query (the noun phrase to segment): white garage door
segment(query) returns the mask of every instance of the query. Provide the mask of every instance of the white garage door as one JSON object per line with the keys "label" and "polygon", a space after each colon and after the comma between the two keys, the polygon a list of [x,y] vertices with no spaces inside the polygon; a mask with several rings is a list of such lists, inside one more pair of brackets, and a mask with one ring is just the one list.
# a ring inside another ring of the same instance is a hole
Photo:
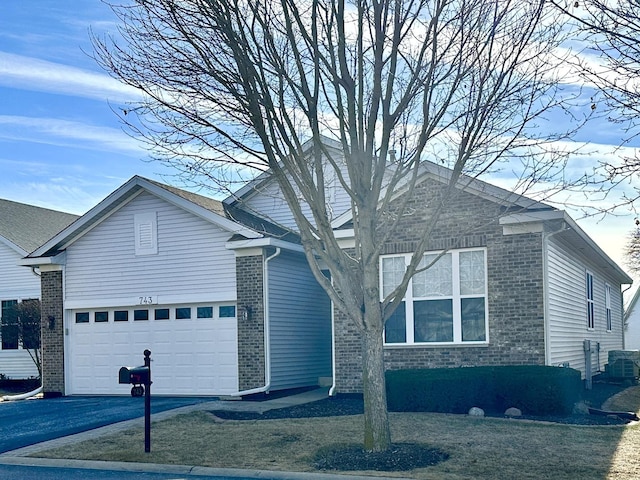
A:
{"label": "white garage door", "polygon": [[65,350],[67,393],[73,395],[98,395],[129,394],[131,386],[118,384],[118,369],[123,366],[138,366],[144,363],[144,349],[151,350],[152,395],[228,395],[238,391],[237,355],[237,328],[235,306],[227,304],[168,305],[155,305],[119,308],[72,310],[67,317],[67,330]]}

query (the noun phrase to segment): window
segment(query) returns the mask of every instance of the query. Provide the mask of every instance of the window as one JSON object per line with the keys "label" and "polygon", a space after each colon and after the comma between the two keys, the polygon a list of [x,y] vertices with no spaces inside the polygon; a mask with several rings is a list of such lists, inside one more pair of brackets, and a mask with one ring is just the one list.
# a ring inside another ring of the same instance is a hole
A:
{"label": "window", "polygon": [[162,308],[160,309],[155,309],[154,314],[154,319],[157,320],[168,320],[169,318],[169,309],[167,308]]}
{"label": "window", "polygon": [[108,312],[106,311],[99,311],[94,313],[94,321],[97,323],[101,323],[108,322],[109,316]]}
{"label": "window", "polygon": [[190,319],[191,317],[191,308],[189,307],[181,307],[175,309],[176,315],[176,319]]}
{"label": "window", "polygon": [[18,304],[18,300],[4,300],[1,302],[0,319],[0,333],[2,340],[2,350],[13,350],[18,349],[18,327],[16,315],[14,307]]}
{"label": "window", "polygon": [[222,318],[235,318],[236,314],[236,307],[234,306],[220,306],[219,309],[219,317]]}
{"label": "window", "polygon": [[213,318],[213,307],[197,307],[197,318]]}
{"label": "window", "polygon": [[[444,253],[432,252],[424,254],[417,270],[426,269],[415,274],[410,282],[403,302],[385,324],[384,340],[386,344],[415,344],[487,342],[487,318],[486,255],[484,249],[471,249],[469,250],[455,250]],[[381,258],[381,289],[383,296],[389,295],[400,283],[411,255],[401,255],[387,256]]]}
{"label": "window", "polygon": [[586,272],[586,296],[587,318],[587,329],[595,329],[595,319],[594,296],[594,280],[593,276],[590,272]]}
{"label": "window", "polygon": [[27,317],[22,319],[22,331],[20,337],[23,349],[31,350],[40,348],[41,329],[40,322],[40,301],[37,299],[26,299],[22,301],[23,306],[26,310]]}
{"label": "window", "polygon": [[114,314],[114,321],[117,322],[124,322],[128,321],[128,311],[115,311]]}
{"label": "window", "polygon": [[75,323],[89,323],[89,312],[76,312],[75,315]]}
{"label": "window", "polygon": [[134,218],[135,238],[135,255],[152,255],[158,253],[157,236],[157,217],[156,212],[143,213],[135,214]]}
{"label": "window", "polygon": [[609,284],[605,284],[605,307],[606,325],[606,329],[608,332],[612,331],[612,321],[611,298],[611,287]]}
{"label": "window", "polygon": [[144,321],[149,320],[149,311],[145,309],[146,310],[134,310],[134,321]]}

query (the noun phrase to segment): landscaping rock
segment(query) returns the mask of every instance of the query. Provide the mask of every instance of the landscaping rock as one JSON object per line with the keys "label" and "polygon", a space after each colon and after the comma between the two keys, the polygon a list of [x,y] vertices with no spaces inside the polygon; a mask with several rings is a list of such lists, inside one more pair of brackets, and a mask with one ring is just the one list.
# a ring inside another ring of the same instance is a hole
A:
{"label": "landscaping rock", "polygon": [[522,416],[522,412],[520,409],[513,407],[511,407],[507,409],[504,414],[509,417],[518,417]]}
{"label": "landscaping rock", "polygon": [[484,410],[478,407],[473,407],[469,410],[468,415],[473,416],[483,417],[486,415],[485,414]]}
{"label": "landscaping rock", "polygon": [[584,401],[579,401],[581,402],[577,402],[574,406],[573,412],[574,414],[585,415],[589,414],[589,405]]}

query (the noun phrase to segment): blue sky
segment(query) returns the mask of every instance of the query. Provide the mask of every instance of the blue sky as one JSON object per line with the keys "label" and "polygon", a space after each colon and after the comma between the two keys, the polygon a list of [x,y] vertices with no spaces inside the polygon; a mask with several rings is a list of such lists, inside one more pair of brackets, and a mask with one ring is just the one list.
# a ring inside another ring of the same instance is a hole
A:
{"label": "blue sky", "polygon": [[0,197],[13,200],[80,214],[85,212],[135,174],[161,180],[171,180],[162,176],[171,172],[158,163],[150,163],[143,148],[124,132],[112,108],[136,97],[135,93],[109,77],[89,56],[92,49],[89,37],[89,27],[98,33],[115,30],[115,18],[107,6],[98,0],[29,0],[22,2],[3,2],[0,6]]}
{"label": "blue sky", "polygon": [[[112,79],[96,65],[89,55],[92,50],[88,28],[99,34],[116,30],[115,17],[107,6],[99,0],[25,0],[20,2],[4,1],[0,3],[0,198],[81,214],[88,210],[135,174],[170,183],[177,183],[172,177],[175,172],[156,162],[150,162],[144,149],[123,131],[113,109],[135,98],[135,92]],[[578,222],[615,261],[622,265],[622,246],[633,225],[634,214],[602,219],[586,219]],[[599,144],[594,148],[609,155],[621,136],[610,125],[599,122],[583,132],[580,137]]]}

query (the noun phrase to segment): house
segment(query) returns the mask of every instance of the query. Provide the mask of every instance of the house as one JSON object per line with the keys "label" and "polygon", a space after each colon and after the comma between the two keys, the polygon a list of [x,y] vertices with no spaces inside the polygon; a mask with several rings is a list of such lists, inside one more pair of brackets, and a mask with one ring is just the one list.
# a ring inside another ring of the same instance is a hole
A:
{"label": "house", "polygon": [[[23,300],[40,298],[40,280],[38,271],[27,269],[19,265],[19,261],[29,253],[78,218],[74,215],[2,199],[0,199],[0,272],[0,300],[1,310],[0,317],[4,317],[10,307]],[[14,379],[32,378],[38,376],[37,368],[26,350],[20,346],[14,325],[8,325],[5,320],[0,328],[0,377]]]}
{"label": "house", "polygon": [[[46,395],[103,394],[128,394],[128,387],[117,383],[117,368],[142,364],[142,350],[151,349],[154,393],[172,395],[241,395],[312,385],[331,378],[333,392],[361,391],[361,344],[358,331],[331,303],[312,275],[287,208],[273,179],[265,173],[222,203],[136,176],[73,224],[43,244],[22,261],[25,266],[37,266],[42,273],[43,317],[51,319],[43,329],[44,390]],[[425,161],[420,179],[391,240],[384,244],[380,262],[382,291],[389,290],[421,238],[420,225],[434,221],[424,262],[438,262],[413,278],[403,303],[386,324],[384,336],[387,369],[519,364],[570,366],[586,374],[603,369],[609,350],[623,349],[622,286],[632,281],[565,212],[474,179],[465,179],[463,187],[447,200],[437,220],[431,206],[440,202],[451,171]],[[326,185],[334,229],[346,249],[354,247],[350,213],[344,194],[330,181]],[[394,198],[400,202],[408,192],[400,188]]]}
{"label": "house", "polygon": [[[143,364],[143,350],[151,350],[153,394],[180,395],[238,395],[317,384],[319,378],[331,376],[331,331],[329,303],[306,265],[297,236],[288,239],[285,231],[260,220],[260,231],[230,219],[221,202],[135,176],[77,221],[31,253],[22,263],[40,268],[43,289],[42,316],[51,320],[42,329],[45,395],[128,394],[130,386],[118,384],[118,368]],[[251,225],[251,215],[243,215],[246,225]]]}
{"label": "house", "polygon": [[[443,167],[425,161],[420,180],[391,240],[384,244],[380,261],[382,293],[394,288],[394,272],[403,272],[410,255],[422,239],[420,226],[435,221],[425,256],[425,265],[444,253],[434,266],[413,277],[403,303],[386,323],[384,335],[386,369],[521,364],[553,365],[578,369],[586,376],[604,370],[608,351],[623,349],[623,310],[622,287],[633,282],[576,223],[566,212],[478,180],[463,178],[455,195],[447,199],[436,221],[429,205],[441,205],[444,187],[449,181],[451,172]],[[361,392],[362,357],[359,350],[360,334],[343,313],[336,309],[333,314],[333,392]],[[225,201],[237,208],[249,209],[257,216],[291,227],[293,223],[276,185],[265,176]],[[351,211],[335,207],[348,205],[339,192],[326,196],[332,199],[333,225],[345,249],[354,246]],[[407,193],[399,189],[396,200],[400,202]]]}
{"label": "house", "polygon": [[624,318],[624,348],[627,350],[640,350],[640,304],[638,303],[640,298],[640,290],[636,289],[635,293],[625,311]]}

